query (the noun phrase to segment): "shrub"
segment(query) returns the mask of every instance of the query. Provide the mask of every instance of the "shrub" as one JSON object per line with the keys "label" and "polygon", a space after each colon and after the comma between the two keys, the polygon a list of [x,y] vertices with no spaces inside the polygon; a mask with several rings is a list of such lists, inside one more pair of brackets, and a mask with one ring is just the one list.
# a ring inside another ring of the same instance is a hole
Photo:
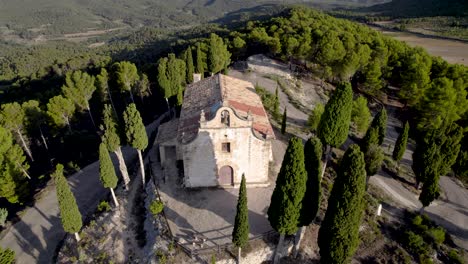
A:
{"label": "shrub", "polygon": [[464,262],[463,258],[458,254],[457,250],[453,249],[448,253],[448,257],[450,261],[450,263],[461,264],[465,263]]}
{"label": "shrub", "polygon": [[160,264],[164,264],[167,263],[167,259],[166,255],[162,250],[158,249],[156,252],[156,254],[158,258]]}
{"label": "shrub", "polygon": [[100,202],[97,208],[98,213],[107,212],[111,210],[111,207],[107,201],[104,200]]}
{"label": "shrub", "polygon": [[426,233],[438,247],[439,246],[445,241],[445,234],[446,236],[445,230],[441,227],[437,227],[435,228],[430,228]]}
{"label": "shrub", "polygon": [[155,217],[163,211],[164,207],[164,205],[162,201],[158,200],[155,200],[151,202],[149,209],[150,211]]}
{"label": "shrub", "polygon": [[414,217],[412,221],[412,224],[416,226],[420,226],[422,224],[423,220],[423,218],[419,215],[418,215]]}
{"label": "shrub", "polygon": [[4,226],[8,215],[8,210],[5,208],[0,208],[0,226]]}
{"label": "shrub", "polygon": [[409,231],[405,233],[406,237],[406,241],[407,249],[412,253],[419,256],[421,260],[421,258],[429,253],[429,248],[427,244],[424,241],[423,237],[411,231]]}

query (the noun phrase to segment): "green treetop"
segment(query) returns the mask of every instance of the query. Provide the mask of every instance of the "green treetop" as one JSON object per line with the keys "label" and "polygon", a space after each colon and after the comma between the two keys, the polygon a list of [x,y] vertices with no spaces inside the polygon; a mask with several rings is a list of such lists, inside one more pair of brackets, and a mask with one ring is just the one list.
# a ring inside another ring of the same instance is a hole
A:
{"label": "green treetop", "polygon": [[307,177],[306,190],[302,202],[299,222],[299,226],[308,226],[315,218],[319,209],[320,205],[321,187],[320,189],[321,177],[321,170],[322,144],[318,138],[313,135],[306,143],[304,149],[305,168],[307,173]]}
{"label": "green treetop", "polygon": [[372,116],[370,111],[367,105],[367,100],[364,96],[359,96],[353,103],[352,117],[351,120],[356,126],[357,131],[361,133],[365,132],[367,129],[369,125]]}
{"label": "green treetop", "polygon": [[136,67],[133,63],[126,61],[117,62],[112,65],[113,72],[115,81],[119,88],[121,92],[129,92],[133,103],[134,101],[132,91],[133,87],[137,82],[139,80],[139,76],[138,71]]}
{"label": "green treetop", "polygon": [[68,125],[70,132],[71,130],[70,120],[75,112],[75,107],[74,103],[70,100],[59,95],[54,97],[50,99],[47,105],[47,113],[52,119],[57,126],[62,127]]}
{"label": "green treetop", "polygon": [[304,195],[306,189],[307,173],[304,166],[304,152],[301,140],[296,137],[292,137],[289,141],[288,147],[285,154],[280,171],[277,177],[275,188],[272,194],[271,201],[267,214],[268,214],[268,219],[272,227],[281,234],[285,234],[289,235],[293,234],[297,231],[301,205]]}
{"label": "green treetop", "polygon": [[11,264],[15,263],[15,253],[13,250],[6,248],[4,249],[0,247],[0,263],[3,264]]}
{"label": "green treetop", "polygon": [[192,53],[192,48],[190,45],[186,50],[184,55],[186,67],[186,83],[192,83],[193,81],[193,76],[195,69],[194,70],[194,65]]}
{"label": "green treetop", "polygon": [[124,113],[125,129],[126,139],[128,144],[137,149],[143,150],[147,147],[148,143],[148,139],[144,125],[139,112],[138,111],[135,104],[131,103],[133,104],[128,105]]}
{"label": "green treetop", "polygon": [[379,147],[383,143],[385,136],[386,132],[387,118],[387,113],[385,108],[383,107],[376,115],[373,120],[371,126],[372,127],[377,128],[378,134],[378,143]]}
{"label": "green treetop", "polygon": [[348,263],[353,255],[359,244],[359,227],[363,216],[366,174],[364,160],[364,156],[357,145],[351,145],[345,153],[340,163],[337,176],[331,192],[325,217],[320,228],[318,238],[318,244],[320,248],[321,263]]}
{"label": "green treetop", "polygon": [[347,140],[351,117],[353,97],[351,86],[349,82],[342,82],[337,86],[335,91],[327,104],[326,104],[324,112],[321,117],[318,129],[318,135],[324,144],[329,145],[333,147],[337,147],[343,144]]}
{"label": "green treetop", "polygon": [[114,188],[117,186],[118,180],[109,153],[107,146],[103,143],[101,143],[99,149],[100,172],[100,179],[102,183],[105,188]]}
{"label": "green treetop", "polygon": [[397,140],[394,147],[393,154],[392,156],[395,161],[399,162],[402,158],[406,149],[409,132],[409,124],[407,121],[405,124],[402,132],[397,139]]}
{"label": "green treetop", "polygon": [[317,129],[320,122],[321,117],[324,111],[324,105],[321,103],[317,103],[311,113],[308,118],[307,124],[311,131],[315,132]]}
{"label": "green treetop", "polygon": [[109,98],[109,83],[108,85],[109,78],[107,70],[105,68],[101,68],[101,69],[100,73],[96,76],[95,81],[95,85],[98,91],[100,100],[103,104],[105,101],[106,103]]}
{"label": "green treetop", "polygon": [[249,229],[248,214],[247,193],[246,186],[245,175],[242,175],[242,178],[240,186],[237,207],[236,215],[232,235],[232,241],[236,247],[241,248],[245,246],[248,241]]}
{"label": "green treetop", "polygon": [[378,132],[379,132],[378,128],[374,127],[370,126],[372,127],[369,127],[366,133],[366,134],[362,140],[360,146],[363,153],[366,153],[370,146],[375,145],[379,146],[379,136]]}
{"label": "green treetop", "polygon": [[59,203],[61,221],[65,231],[72,234],[75,233],[75,234],[79,232],[82,226],[82,217],[79,210],[74,196],[70,189],[67,181],[63,174],[63,165],[59,164],[56,167],[56,171],[52,174],[52,178],[54,179],[56,186],[58,205]]}
{"label": "green treetop", "polygon": [[209,47],[208,59],[209,63],[208,66],[209,70],[212,74],[217,73],[226,68],[230,63],[230,57],[231,55],[227,49],[227,45],[224,42],[222,38],[211,32],[209,42]]}
{"label": "green treetop", "polygon": [[142,99],[151,95],[150,83],[147,75],[143,73],[141,73],[139,79],[133,87],[134,93],[140,98],[142,102],[144,100]]}
{"label": "green treetop", "polygon": [[157,76],[158,86],[164,98],[168,98],[172,96],[172,93],[170,84],[169,79],[167,75],[167,65],[168,61],[167,57],[163,57],[165,58],[160,58],[157,64],[158,64],[158,72]]}
{"label": "green treetop", "polygon": [[95,84],[95,78],[89,75],[85,72],[80,71],[68,72],[65,79],[65,83],[62,87],[62,91],[65,97],[73,101],[78,111],[88,110],[90,109],[89,102],[93,94],[96,89]]}
{"label": "green treetop", "polygon": [[23,107],[17,102],[9,103],[1,105],[0,120],[1,124],[12,133],[16,135],[19,140],[18,144],[19,143],[32,161],[34,161],[29,145],[27,136],[24,131],[27,120],[25,111]]}
{"label": "green treetop", "polygon": [[115,116],[111,108],[107,103],[105,106],[104,104],[103,117],[103,125],[101,125],[101,131],[103,132],[102,139],[103,143],[107,146],[109,151],[113,152],[117,150],[121,146],[120,142],[120,138],[118,133],[117,130],[117,125]]}
{"label": "green treetop", "polygon": [[201,74],[202,79],[205,71],[205,59],[204,59],[206,56],[203,52],[201,48],[201,43],[197,43],[196,56],[196,72]]}

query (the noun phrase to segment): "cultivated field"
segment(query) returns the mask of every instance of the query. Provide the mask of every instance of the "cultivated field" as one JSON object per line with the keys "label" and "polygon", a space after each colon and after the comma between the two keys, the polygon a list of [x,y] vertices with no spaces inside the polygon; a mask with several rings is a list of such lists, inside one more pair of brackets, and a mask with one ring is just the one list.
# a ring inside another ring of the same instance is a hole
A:
{"label": "cultivated field", "polygon": [[468,66],[468,43],[466,42],[427,37],[421,36],[414,34],[402,32],[387,30],[380,28],[376,27],[372,27],[372,28],[381,32],[386,35],[407,43],[411,46],[419,46],[425,48],[430,54],[435,56],[439,56],[451,63],[459,63]]}

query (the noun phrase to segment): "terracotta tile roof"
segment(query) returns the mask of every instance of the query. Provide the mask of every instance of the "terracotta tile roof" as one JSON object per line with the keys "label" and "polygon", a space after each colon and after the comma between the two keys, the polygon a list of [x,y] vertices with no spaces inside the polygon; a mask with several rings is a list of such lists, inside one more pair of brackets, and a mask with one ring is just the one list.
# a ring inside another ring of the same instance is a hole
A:
{"label": "terracotta tile roof", "polygon": [[246,118],[249,110],[253,118],[253,129],[257,137],[275,137],[267,115],[260,98],[256,93],[252,83],[224,75],[218,74],[187,86],[185,91],[184,100],[179,121],[178,134],[178,141],[184,143],[188,142],[195,138],[198,132],[201,111],[204,110],[206,119],[210,120],[223,103],[234,110],[238,116]]}

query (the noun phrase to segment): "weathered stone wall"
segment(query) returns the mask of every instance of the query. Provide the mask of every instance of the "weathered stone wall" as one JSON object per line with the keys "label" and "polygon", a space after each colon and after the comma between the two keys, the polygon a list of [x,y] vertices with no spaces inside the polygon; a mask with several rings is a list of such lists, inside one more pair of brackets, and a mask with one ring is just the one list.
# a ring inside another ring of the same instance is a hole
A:
{"label": "weathered stone wall", "polygon": [[[181,151],[184,158],[184,172],[186,180],[186,186],[190,187],[213,186],[217,186],[220,168],[227,165],[233,167],[233,172],[234,184],[239,184],[241,180],[242,174],[245,174],[247,183],[265,183],[268,179],[268,167],[271,156],[271,142],[258,138],[253,134],[252,127],[252,120],[238,117],[231,108],[225,107],[221,107],[216,113],[215,117],[208,121],[201,121],[199,132],[195,140],[185,145],[179,145],[178,153]],[[221,114],[224,110],[229,111],[229,126],[224,125],[221,121]],[[230,152],[226,152],[222,150],[222,143],[230,143]]]}

